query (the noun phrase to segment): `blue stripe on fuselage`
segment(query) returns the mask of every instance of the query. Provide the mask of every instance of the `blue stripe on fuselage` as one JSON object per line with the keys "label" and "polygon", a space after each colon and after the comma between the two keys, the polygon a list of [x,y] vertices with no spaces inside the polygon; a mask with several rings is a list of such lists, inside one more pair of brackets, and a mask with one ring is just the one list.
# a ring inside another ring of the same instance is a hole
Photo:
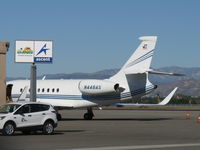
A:
{"label": "blue stripe on fuselage", "polygon": [[[37,98],[42,99],[51,99],[68,100],[94,100],[92,101],[99,100],[109,100],[127,98],[132,98],[134,96],[142,94],[150,91],[154,89],[155,89],[156,86],[155,85],[152,85],[148,86],[144,88],[139,89],[129,92],[119,94],[111,95],[98,95],[100,96],[96,95],[95,96],[83,95],[59,95],[43,94],[37,94]],[[14,94],[16,95],[12,95],[14,99],[19,97],[19,94]],[[28,99],[30,96],[31,95],[27,95]]]}

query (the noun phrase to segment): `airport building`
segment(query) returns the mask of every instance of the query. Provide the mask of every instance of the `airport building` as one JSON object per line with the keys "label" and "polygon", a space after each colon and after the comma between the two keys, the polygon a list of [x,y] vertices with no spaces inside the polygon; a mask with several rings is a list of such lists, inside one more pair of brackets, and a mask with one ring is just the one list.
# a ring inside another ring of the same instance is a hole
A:
{"label": "airport building", "polygon": [[0,105],[4,104],[5,102],[6,104],[6,97],[7,97],[6,95],[7,91],[6,90],[6,54],[8,50],[9,46],[9,42],[4,42],[0,41]]}

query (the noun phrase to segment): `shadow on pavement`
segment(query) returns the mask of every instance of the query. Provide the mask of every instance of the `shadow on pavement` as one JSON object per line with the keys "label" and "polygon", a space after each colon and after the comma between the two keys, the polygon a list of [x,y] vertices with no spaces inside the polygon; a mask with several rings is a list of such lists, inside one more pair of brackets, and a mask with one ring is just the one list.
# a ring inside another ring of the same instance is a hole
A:
{"label": "shadow on pavement", "polygon": [[77,119],[72,118],[68,119],[66,118],[64,118],[60,121],[158,121],[169,120],[173,120],[173,118],[109,118],[95,119],[91,120]]}
{"label": "shadow on pavement", "polygon": [[[41,132],[37,131],[38,132],[33,132],[29,134],[23,134],[22,132],[18,131],[17,130],[13,136],[10,136],[10,137],[17,136],[39,136],[37,135],[42,136],[40,135],[45,136],[50,136],[57,135],[61,135],[65,133],[79,132],[83,132],[86,130],[56,130],[55,129],[54,134],[50,135],[45,135]],[[1,133],[0,136],[2,136],[3,137],[3,135]],[[9,136],[4,136],[5,137],[7,137]]]}

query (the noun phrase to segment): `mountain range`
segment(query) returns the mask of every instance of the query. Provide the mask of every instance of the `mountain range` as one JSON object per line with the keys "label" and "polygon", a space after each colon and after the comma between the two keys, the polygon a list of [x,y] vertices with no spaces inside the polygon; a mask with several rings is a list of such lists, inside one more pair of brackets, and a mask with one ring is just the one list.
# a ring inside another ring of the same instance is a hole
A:
{"label": "mountain range", "polygon": [[[174,87],[179,87],[177,93],[189,96],[198,97],[200,96],[200,67],[190,68],[171,66],[173,67],[166,67],[160,68],[155,70],[166,72],[171,72],[183,74],[186,76],[180,76],[176,77],[172,76],[150,75],[150,81],[154,84],[158,85],[158,88],[150,95],[154,95],[158,94],[162,96],[166,96]],[[38,79],[42,79],[43,76],[46,76],[46,79],[104,79],[108,78],[113,75],[119,71],[119,69],[106,69],[108,70],[104,70],[92,73],[76,73],[68,74],[64,73],[54,74],[47,74],[40,76],[38,76]],[[22,77],[18,78],[9,77],[8,76],[7,81],[19,79],[26,79]]]}

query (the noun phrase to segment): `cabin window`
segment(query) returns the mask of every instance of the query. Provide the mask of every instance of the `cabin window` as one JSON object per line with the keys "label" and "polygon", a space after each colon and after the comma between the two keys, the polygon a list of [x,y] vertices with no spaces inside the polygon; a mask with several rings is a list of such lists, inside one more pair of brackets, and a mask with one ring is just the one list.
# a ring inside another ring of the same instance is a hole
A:
{"label": "cabin window", "polygon": [[20,91],[21,92],[24,90],[21,88]]}
{"label": "cabin window", "polygon": [[52,90],[53,94],[55,91],[54,87]]}
{"label": "cabin window", "polygon": [[39,87],[38,92],[40,92],[40,88]]}
{"label": "cabin window", "polygon": [[49,92],[49,88],[48,87],[47,92]]}
{"label": "cabin window", "polygon": [[57,88],[57,92],[59,92],[59,88]]}
{"label": "cabin window", "polygon": [[43,92],[46,90],[43,88],[42,91]]}

